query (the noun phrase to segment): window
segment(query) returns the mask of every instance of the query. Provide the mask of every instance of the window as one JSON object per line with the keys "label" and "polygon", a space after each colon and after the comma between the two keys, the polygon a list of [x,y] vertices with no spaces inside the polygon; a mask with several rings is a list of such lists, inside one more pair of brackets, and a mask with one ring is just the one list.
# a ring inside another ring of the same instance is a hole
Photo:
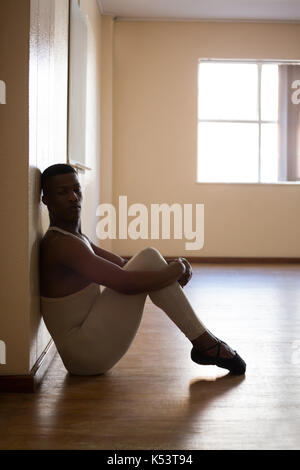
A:
{"label": "window", "polygon": [[264,61],[243,61],[201,60],[199,64],[198,79],[198,155],[197,182],[263,183],[285,181],[300,181],[300,63]]}

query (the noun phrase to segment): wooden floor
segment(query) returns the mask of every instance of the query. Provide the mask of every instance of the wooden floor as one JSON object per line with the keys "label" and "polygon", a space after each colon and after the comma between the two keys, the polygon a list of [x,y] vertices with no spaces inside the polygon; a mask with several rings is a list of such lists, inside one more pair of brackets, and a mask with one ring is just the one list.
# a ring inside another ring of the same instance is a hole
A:
{"label": "wooden floor", "polygon": [[7,449],[212,449],[300,449],[300,265],[234,265],[194,264],[194,276],[185,291],[200,317],[211,330],[237,350],[247,363],[246,377],[235,377],[214,366],[198,366],[190,360],[190,343],[163,312],[147,301],[141,327],[129,351],[108,374],[96,377],[74,377],[67,373],[57,354],[53,361],[37,394],[0,394],[0,449]]}

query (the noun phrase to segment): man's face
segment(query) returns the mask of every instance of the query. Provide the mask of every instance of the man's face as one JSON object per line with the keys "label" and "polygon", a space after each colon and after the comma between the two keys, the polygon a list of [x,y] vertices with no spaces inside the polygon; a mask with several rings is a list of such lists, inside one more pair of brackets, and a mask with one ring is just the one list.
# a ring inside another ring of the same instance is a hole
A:
{"label": "man's face", "polygon": [[52,177],[47,181],[44,196],[43,194],[42,200],[47,206],[51,216],[61,220],[70,221],[77,221],[80,217],[82,196],[80,184],[76,173],[69,173],[58,175]]}

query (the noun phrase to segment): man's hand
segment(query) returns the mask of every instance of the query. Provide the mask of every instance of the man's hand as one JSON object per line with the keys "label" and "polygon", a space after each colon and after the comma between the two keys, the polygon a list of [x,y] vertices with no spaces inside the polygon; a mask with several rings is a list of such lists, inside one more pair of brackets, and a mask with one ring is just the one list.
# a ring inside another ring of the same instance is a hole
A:
{"label": "man's hand", "polygon": [[178,281],[182,288],[183,287],[190,281],[190,280],[192,276],[192,268],[189,262],[185,258],[181,257],[173,260],[167,260],[168,264],[171,262],[175,261],[179,261],[183,263],[184,264],[186,269],[185,272]]}

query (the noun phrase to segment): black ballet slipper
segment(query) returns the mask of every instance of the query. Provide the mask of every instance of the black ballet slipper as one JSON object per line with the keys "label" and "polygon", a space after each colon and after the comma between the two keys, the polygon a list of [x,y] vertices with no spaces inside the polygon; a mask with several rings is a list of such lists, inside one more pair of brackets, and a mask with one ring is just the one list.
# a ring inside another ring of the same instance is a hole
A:
{"label": "black ballet slipper", "polygon": [[[239,355],[236,351],[234,351],[235,355],[231,358],[224,358],[220,357],[220,352],[221,344],[227,344],[222,341],[216,337],[218,343],[204,350],[199,352],[195,347],[192,348],[191,353],[191,358],[193,362],[203,365],[216,365],[219,367],[224,368],[229,370],[231,374],[236,375],[241,375],[245,374],[246,368],[246,363]],[[217,346],[217,351],[216,356],[210,356],[203,354],[204,352],[214,348]]]}

